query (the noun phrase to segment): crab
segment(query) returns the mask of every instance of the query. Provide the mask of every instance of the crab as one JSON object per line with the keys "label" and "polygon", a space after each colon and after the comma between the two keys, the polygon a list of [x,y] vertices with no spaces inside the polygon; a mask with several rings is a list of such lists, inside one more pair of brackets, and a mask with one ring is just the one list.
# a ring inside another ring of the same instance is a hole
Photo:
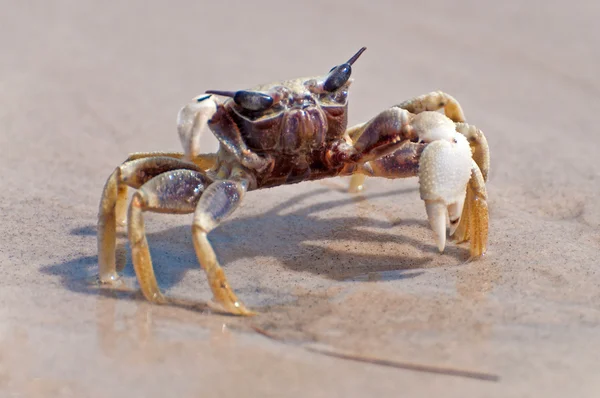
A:
{"label": "crab", "polygon": [[[401,178],[418,176],[420,192],[439,252],[443,252],[448,234],[459,242],[470,241],[470,258],[481,257],[487,249],[488,220],[486,184],[489,167],[489,149],[484,135],[479,129],[466,123],[461,106],[451,95],[438,91],[417,97],[386,109],[367,122],[347,128],[348,91],[351,84],[352,65],[367,48],[363,47],[346,62],[334,67],[325,75],[260,85],[248,90],[230,91],[209,90],[181,109],[178,115],[178,131],[184,150],[180,153],[133,153],[110,175],[103,190],[98,219],[99,282],[107,284],[116,284],[125,261],[116,258],[116,231],[118,226],[127,226],[133,265],[143,296],[152,303],[167,303],[167,299],[161,292],[156,280],[146,237],[143,216],[146,211],[173,214],[194,213],[192,231],[194,248],[200,264],[205,272],[214,297],[212,302],[228,313],[240,315],[254,314],[234,295],[207,235],[235,211],[248,191],[338,176],[351,176],[350,191],[361,190],[365,177]],[[200,137],[211,131],[220,143],[216,154],[200,153]],[[127,207],[128,187],[136,189]]]}

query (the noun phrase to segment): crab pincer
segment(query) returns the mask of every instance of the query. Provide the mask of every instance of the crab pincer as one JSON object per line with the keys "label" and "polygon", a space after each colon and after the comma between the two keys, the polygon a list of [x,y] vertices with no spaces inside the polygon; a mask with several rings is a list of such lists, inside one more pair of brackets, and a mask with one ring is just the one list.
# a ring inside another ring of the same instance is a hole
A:
{"label": "crab pincer", "polygon": [[[443,253],[446,243],[446,229],[450,226],[450,235],[454,235],[461,223],[470,231],[476,231],[479,237],[485,228],[485,238],[473,239],[470,251],[472,258],[484,255],[487,244],[487,226],[488,220],[487,197],[483,176],[477,164],[473,159],[472,149],[466,136],[458,132],[454,122],[437,112],[425,112],[417,115],[423,119],[418,125],[422,128],[419,135],[424,142],[428,143],[420,156],[418,173],[421,199],[425,201],[426,212],[439,251]],[[460,236],[459,240],[466,240],[464,236]],[[469,192],[469,198],[467,202],[467,192]]]}

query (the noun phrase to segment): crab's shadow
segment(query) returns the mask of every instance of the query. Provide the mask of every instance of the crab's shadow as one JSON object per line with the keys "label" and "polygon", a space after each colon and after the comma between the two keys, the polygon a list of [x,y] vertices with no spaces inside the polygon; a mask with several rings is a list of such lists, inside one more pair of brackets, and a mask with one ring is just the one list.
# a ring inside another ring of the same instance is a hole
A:
{"label": "crab's shadow", "polygon": [[[357,205],[376,198],[393,197],[414,193],[414,188],[404,189],[369,195],[354,195],[323,201],[298,208],[308,197],[333,193],[330,188],[317,188],[293,197],[258,215],[244,216],[225,222],[211,233],[210,238],[221,264],[227,269],[227,265],[241,259],[265,257],[275,258],[280,264],[293,271],[308,272],[339,281],[352,281],[374,273],[387,273],[387,279],[399,279],[418,276],[421,272],[415,270],[431,267],[432,259],[440,255],[434,243],[399,234],[397,226],[412,229],[429,229],[426,219],[402,219],[398,222],[381,221],[367,216],[318,217],[319,213],[344,205]],[[190,226],[186,224],[157,232],[151,232],[147,234],[155,271],[162,287],[167,289],[178,284],[188,271],[199,269],[192,242]],[[69,261],[43,266],[42,271],[48,274],[61,276],[63,285],[70,290],[80,293],[116,296],[120,292],[95,288],[89,282],[90,276],[97,272],[97,255],[79,257]],[[368,249],[369,244],[382,246],[391,242],[411,246],[424,255],[413,257],[389,250]],[[463,260],[468,257],[468,249],[450,244],[444,255]],[[96,227],[91,225],[72,230],[71,235],[96,237]],[[128,254],[128,261],[122,273],[126,276],[134,276],[133,268]],[[130,253],[125,239],[120,239],[118,251]],[[351,245],[362,246],[368,250],[352,250]]]}

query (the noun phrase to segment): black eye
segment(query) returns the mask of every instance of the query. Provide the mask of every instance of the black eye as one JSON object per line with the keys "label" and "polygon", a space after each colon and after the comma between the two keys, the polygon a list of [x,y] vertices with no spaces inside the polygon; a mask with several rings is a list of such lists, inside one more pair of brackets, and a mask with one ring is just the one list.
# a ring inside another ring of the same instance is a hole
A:
{"label": "black eye", "polygon": [[268,109],[272,106],[274,101],[272,97],[266,94],[258,92],[252,91],[237,91],[233,97],[235,103],[244,108],[248,110],[255,111],[263,111]]}
{"label": "black eye", "polygon": [[351,73],[351,65],[347,63],[336,66],[330,72],[323,85],[323,89],[329,92],[335,91],[341,87],[349,80]]}
{"label": "black eye", "polygon": [[330,71],[326,79],[323,84],[323,88],[325,91],[332,92],[337,90],[345,84],[349,80],[351,73],[351,66],[360,56],[366,49],[366,47],[362,47],[359,51],[352,56],[346,63],[333,67]]}
{"label": "black eye", "polygon": [[[207,90],[205,94],[211,94],[229,97],[233,99],[236,104],[250,111],[263,111],[268,109],[273,105],[274,101],[273,97],[263,93],[255,91],[250,91],[242,90],[234,92],[233,91],[211,90]],[[197,100],[200,101],[204,99],[204,98]]]}

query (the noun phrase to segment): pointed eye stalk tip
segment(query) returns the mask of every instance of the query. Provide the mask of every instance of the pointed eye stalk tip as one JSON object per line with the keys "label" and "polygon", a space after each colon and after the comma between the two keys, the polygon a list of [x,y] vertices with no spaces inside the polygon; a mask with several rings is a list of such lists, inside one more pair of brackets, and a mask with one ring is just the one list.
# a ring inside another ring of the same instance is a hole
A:
{"label": "pointed eye stalk tip", "polygon": [[232,98],[235,96],[236,92],[234,91],[230,91],[212,90],[208,90],[204,92],[207,94],[210,94],[228,97]]}
{"label": "pointed eye stalk tip", "polygon": [[348,60],[347,63],[348,64],[352,65],[362,54],[365,50],[366,52],[367,47],[362,47],[361,49]]}

